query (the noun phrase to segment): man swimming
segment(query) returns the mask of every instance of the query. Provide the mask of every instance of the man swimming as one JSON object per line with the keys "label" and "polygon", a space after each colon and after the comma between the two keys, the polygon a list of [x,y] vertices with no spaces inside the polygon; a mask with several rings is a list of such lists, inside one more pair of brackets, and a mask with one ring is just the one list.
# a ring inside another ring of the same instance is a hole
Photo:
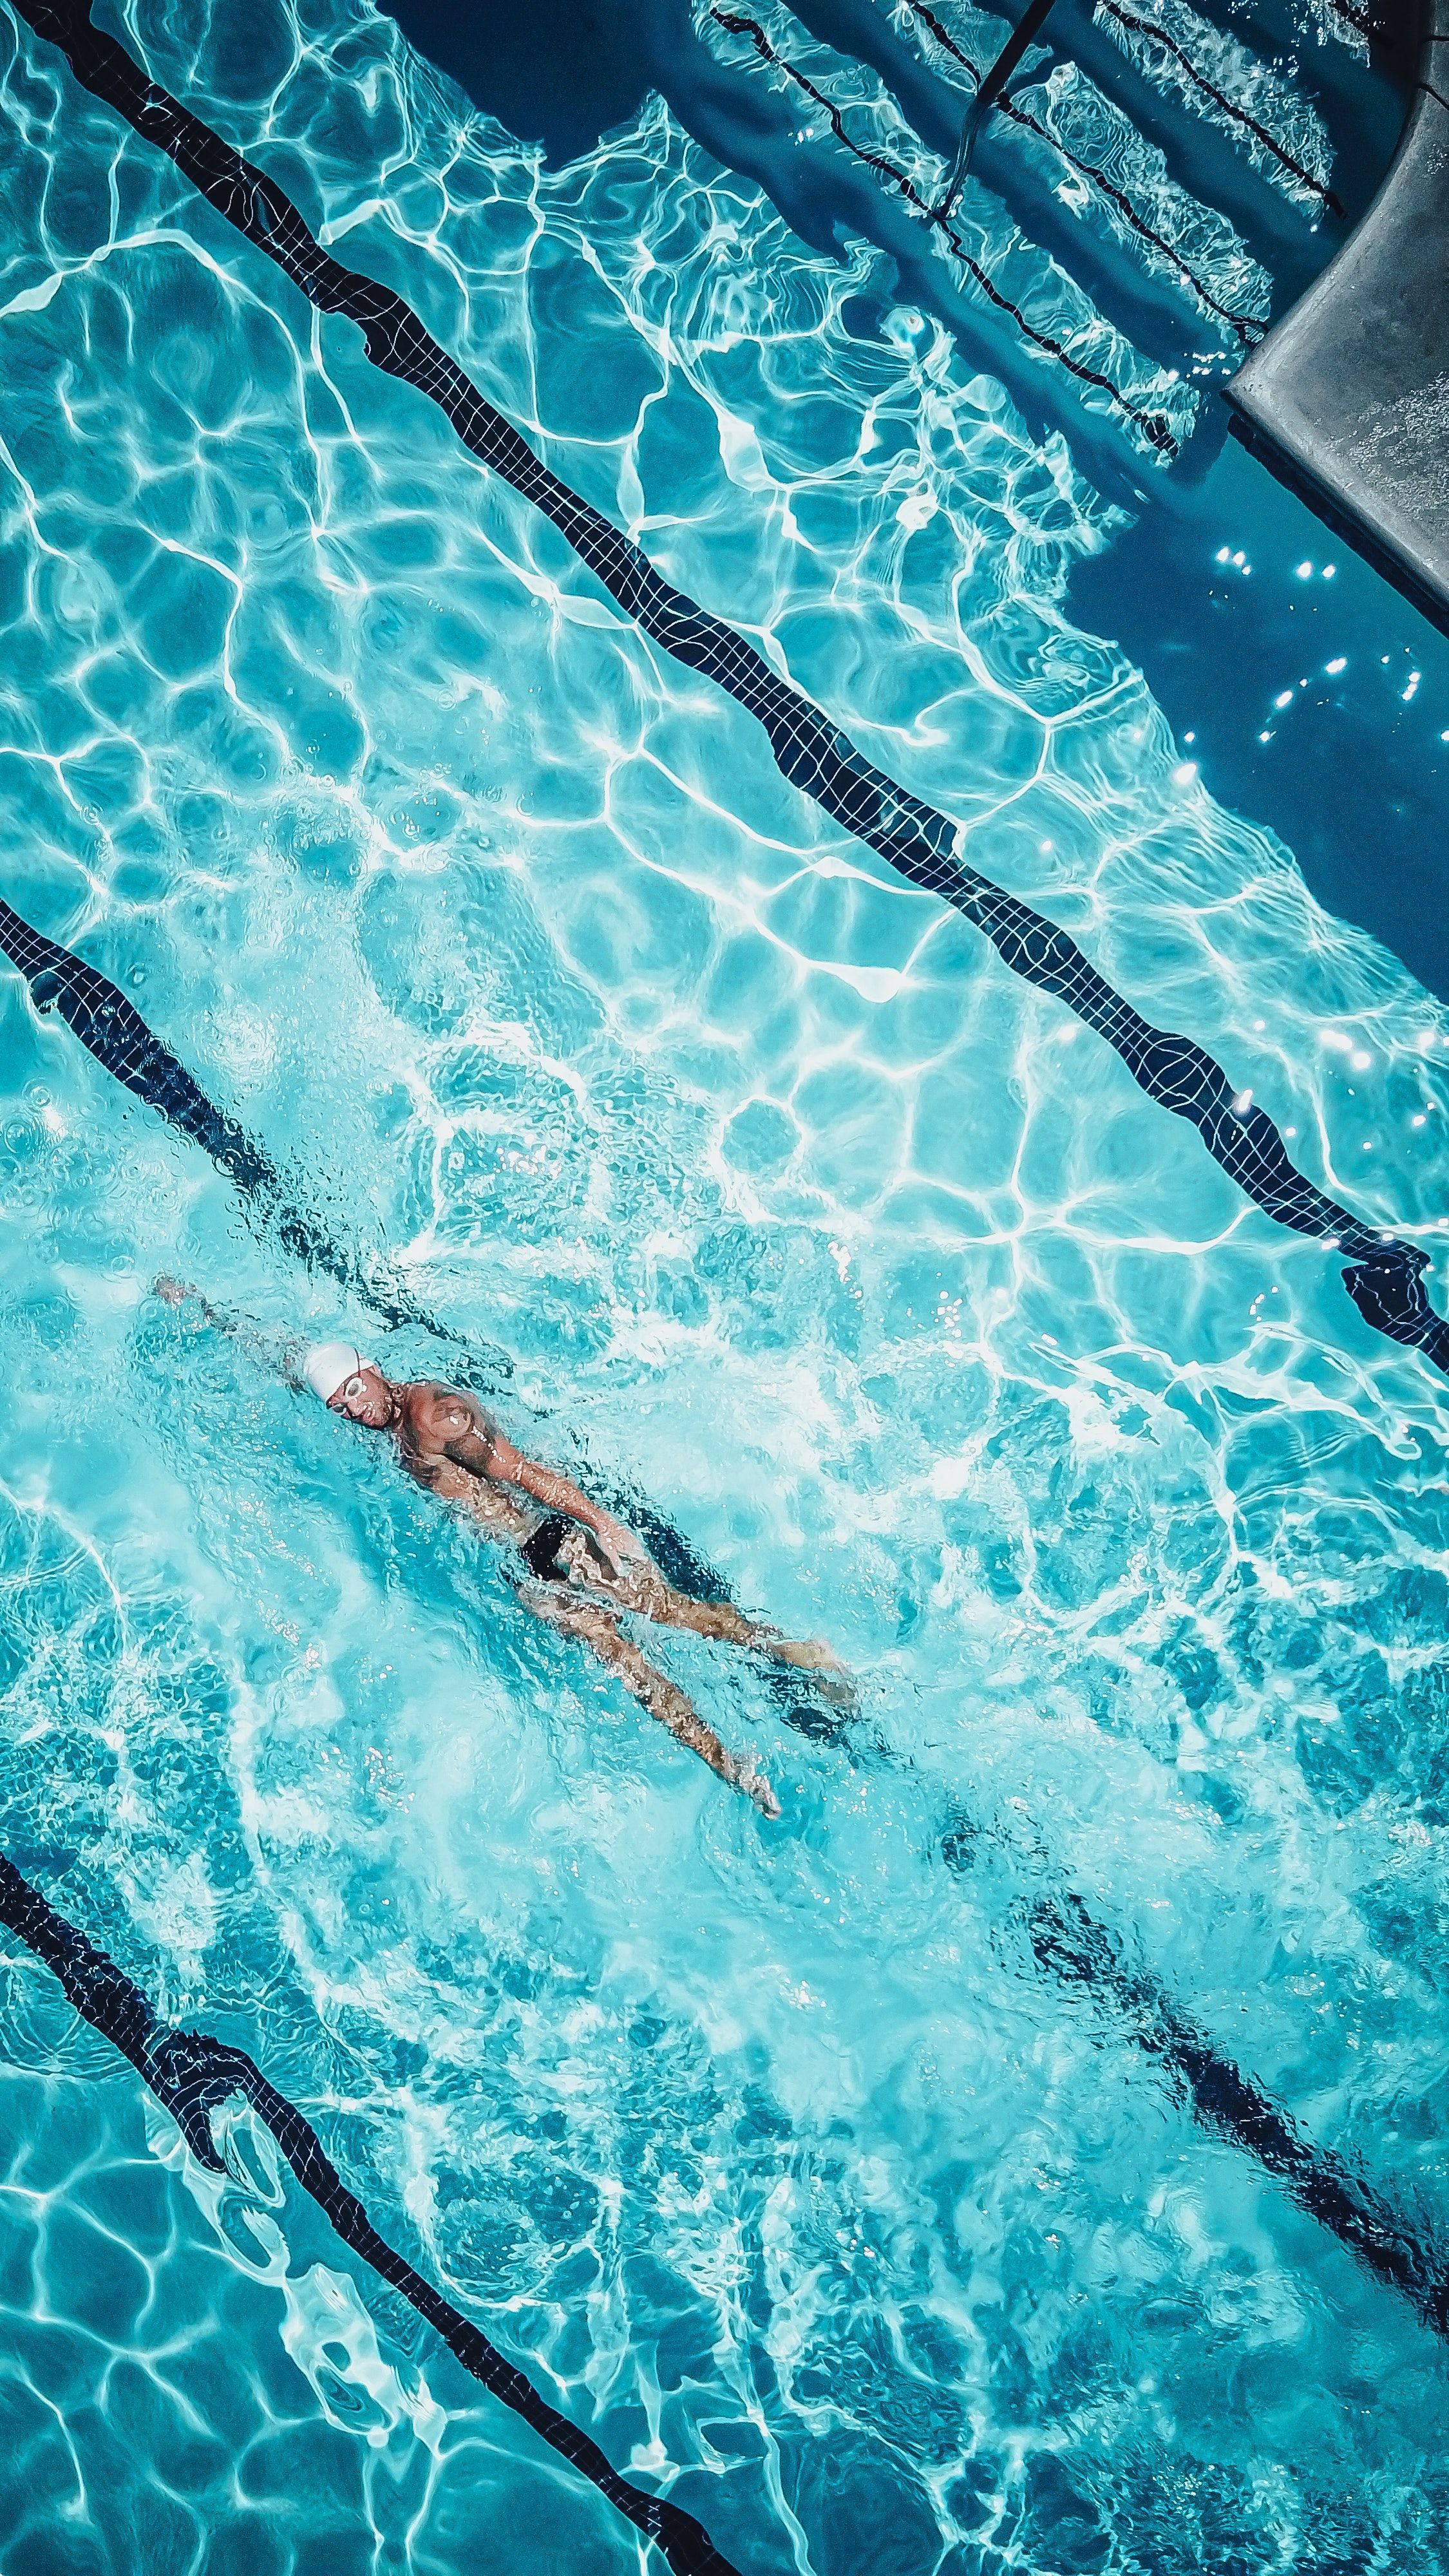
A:
{"label": "man swimming", "polygon": [[[490,1540],[518,1549],[532,1579],[517,1585],[519,1599],[535,1614],[583,1641],[655,1718],[729,1784],[750,1797],[767,1817],[779,1817],[779,1802],[757,1767],[730,1754],[679,1687],[650,1663],[617,1624],[621,1611],[760,1653],[775,1662],[816,1673],[829,1696],[850,1699],[848,1676],[829,1648],[815,1641],[791,1641],[724,1602],[700,1601],[670,1586],[635,1534],[592,1501],[572,1479],[519,1451],[472,1395],[437,1381],[394,1383],[353,1345],[336,1340],[284,1357],[283,1370],[293,1384],[306,1384],[334,1414],[392,1439],[403,1468],[444,1502],[462,1508]],[[209,1321],[230,1332],[238,1328],[195,1290],[161,1278],[156,1292],[174,1306],[194,1297]]]}

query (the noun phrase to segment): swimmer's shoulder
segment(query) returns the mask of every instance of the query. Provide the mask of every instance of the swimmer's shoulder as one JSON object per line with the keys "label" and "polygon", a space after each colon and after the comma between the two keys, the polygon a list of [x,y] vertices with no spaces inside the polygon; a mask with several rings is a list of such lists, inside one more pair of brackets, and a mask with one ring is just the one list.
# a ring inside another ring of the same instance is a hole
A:
{"label": "swimmer's shoulder", "polygon": [[412,1384],[404,1391],[402,1431],[407,1442],[423,1454],[444,1455],[458,1442],[467,1439],[480,1441],[490,1449],[497,1429],[492,1419],[474,1397],[442,1382],[424,1381]]}

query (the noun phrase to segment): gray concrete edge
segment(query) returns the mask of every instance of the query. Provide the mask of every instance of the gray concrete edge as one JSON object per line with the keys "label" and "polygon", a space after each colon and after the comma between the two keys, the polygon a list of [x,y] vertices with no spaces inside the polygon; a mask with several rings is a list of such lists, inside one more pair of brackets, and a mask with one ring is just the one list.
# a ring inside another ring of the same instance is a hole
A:
{"label": "gray concrete edge", "polygon": [[[1366,300],[1387,307],[1403,295],[1415,258],[1425,266],[1425,294],[1446,303],[1445,265],[1449,260],[1449,0],[1424,0],[1415,89],[1393,161],[1369,209],[1335,258],[1223,389],[1238,436],[1283,480],[1442,629],[1449,633],[1449,517],[1431,509],[1390,457],[1366,460],[1362,436],[1366,404],[1391,403],[1400,390],[1388,365],[1378,382],[1366,364],[1361,317]],[[1443,203],[1437,240],[1425,238],[1424,202],[1437,191]],[[1438,427],[1449,455],[1449,379],[1446,373],[1438,399]],[[1323,398],[1324,373],[1339,368],[1338,400]],[[1394,329],[1387,323],[1382,337],[1387,351]]]}

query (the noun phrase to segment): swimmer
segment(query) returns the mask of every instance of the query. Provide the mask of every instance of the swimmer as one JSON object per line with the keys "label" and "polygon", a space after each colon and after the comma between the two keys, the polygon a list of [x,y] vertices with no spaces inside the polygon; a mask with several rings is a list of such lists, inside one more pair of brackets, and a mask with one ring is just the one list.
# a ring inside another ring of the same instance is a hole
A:
{"label": "swimmer", "polygon": [[[730,1754],[679,1687],[650,1663],[617,1624],[620,1611],[765,1655],[775,1663],[815,1673],[825,1694],[849,1704],[854,1695],[844,1668],[828,1647],[816,1641],[792,1641],[726,1603],[700,1601],[668,1584],[637,1536],[590,1499],[572,1479],[520,1452],[471,1394],[434,1381],[394,1383],[353,1345],[336,1340],[287,1354],[281,1366],[292,1384],[308,1386],[332,1413],[393,1440],[401,1466],[442,1501],[463,1510],[489,1539],[519,1551],[531,1578],[517,1587],[519,1599],[537,1616],[582,1641],[668,1731],[773,1819],[782,1811],[760,1770]],[[156,1293],[174,1307],[195,1298],[209,1322],[233,1333],[240,1329],[195,1290],[163,1277]]]}

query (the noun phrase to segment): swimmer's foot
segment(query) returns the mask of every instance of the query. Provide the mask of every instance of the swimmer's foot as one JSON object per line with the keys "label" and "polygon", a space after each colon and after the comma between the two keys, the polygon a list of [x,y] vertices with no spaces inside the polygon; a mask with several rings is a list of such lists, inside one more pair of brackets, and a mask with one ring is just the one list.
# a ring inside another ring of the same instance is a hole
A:
{"label": "swimmer's foot", "polygon": [[770,1644],[769,1652],[775,1661],[811,1674],[822,1697],[836,1705],[855,1707],[858,1701],[856,1685],[847,1667],[828,1645],[818,1640],[793,1641],[779,1640]]}
{"label": "swimmer's foot", "polygon": [[767,1819],[774,1821],[781,1817],[781,1807],[769,1783],[753,1764],[740,1764],[734,1772],[734,1785],[752,1800]]}

